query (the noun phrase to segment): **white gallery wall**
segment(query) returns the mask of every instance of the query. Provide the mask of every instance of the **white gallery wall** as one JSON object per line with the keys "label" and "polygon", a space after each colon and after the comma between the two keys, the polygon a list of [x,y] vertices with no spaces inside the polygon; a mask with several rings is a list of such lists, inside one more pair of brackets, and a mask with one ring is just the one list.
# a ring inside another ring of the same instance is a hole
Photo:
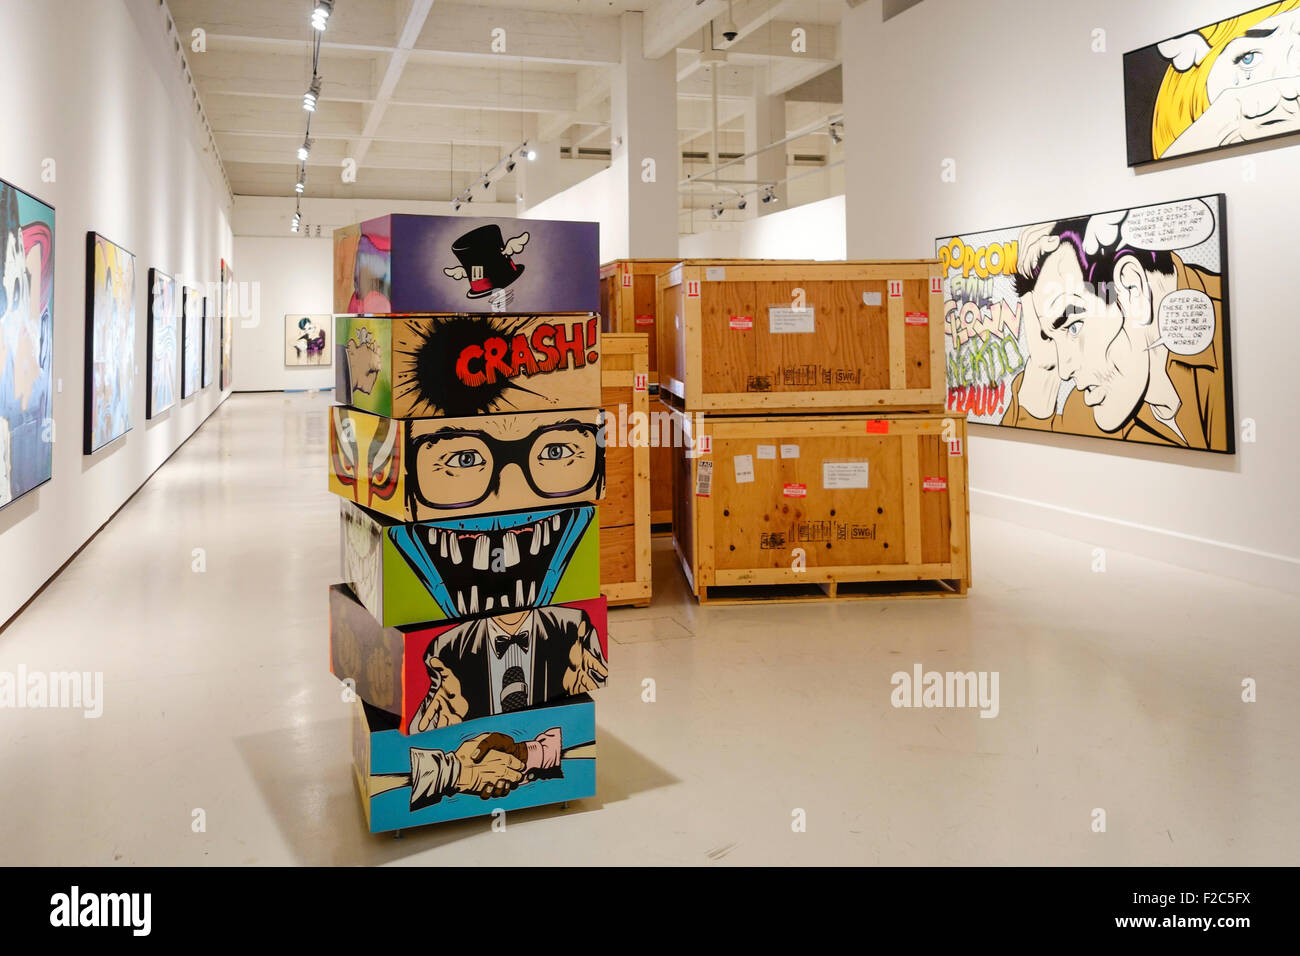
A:
{"label": "white gallery wall", "polygon": [[521,218],[566,221],[597,221],[600,225],[600,260],[603,263],[629,256],[629,216],[625,189],[619,189],[620,177],[626,177],[626,157],[617,157],[609,167],[566,189],[518,213]]}
{"label": "white gallery wall", "polygon": [[846,257],[846,197],[839,195],[726,226],[717,230],[705,227],[695,234],[682,236],[679,241],[679,255],[686,258],[743,258],[841,260]]}
{"label": "white gallery wall", "polygon": [[[1258,438],[1226,456],[984,426],[975,426],[969,448],[974,509],[1081,539],[1080,569],[1089,571],[1092,546],[1123,548],[1209,571],[1288,588],[1300,588],[1300,509],[1295,506],[1296,449],[1300,446],[1300,416],[1290,373],[1296,316],[1294,250],[1300,203],[1300,143],[1294,138],[1170,162],[1136,172],[1126,167],[1122,57],[1125,52],[1251,9],[1251,0],[980,0],[927,0],[882,24],[880,0],[871,0],[844,15],[846,115],[846,189],[849,257],[871,258],[934,256],[936,237],[1220,192],[1226,193],[1233,373],[1236,420],[1254,419]],[[940,179],[947,160],[954,162],[955,183]]]}
{"label": "white gallery wall", "polygon": [[[217,381],[148,422],[145,416],[148,269],[156,266],[191,283],[216,285],[220,258],[232,259],[228,193],[217,166],[197,145],[190,94],[180,74],[157,0],[44,0],[38,3],[0,2],[0,37],[5,38],[5,128],[0,140],[0,176],[55,208],[55,266],[53,360],[53,479],[0,511],[0,624],[13,615],[203,422],[222,399]],[[96,230],[136,255],[135,381],[131,432],[92,456],[82,456],[87,230]],[[43,163],[53,159],[53,181],[42,181]]]}

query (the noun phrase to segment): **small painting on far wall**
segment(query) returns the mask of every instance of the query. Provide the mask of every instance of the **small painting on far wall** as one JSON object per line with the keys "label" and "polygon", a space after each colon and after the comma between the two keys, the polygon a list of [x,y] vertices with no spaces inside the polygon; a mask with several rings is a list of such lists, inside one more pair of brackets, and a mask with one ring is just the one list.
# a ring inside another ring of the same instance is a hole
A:
{"label": "small painting on far wall", "polygon": [[327,314],[285,314],[285,367],[308,366],[327,366],[331,364],[330,344],[328,338],[333,316]]}

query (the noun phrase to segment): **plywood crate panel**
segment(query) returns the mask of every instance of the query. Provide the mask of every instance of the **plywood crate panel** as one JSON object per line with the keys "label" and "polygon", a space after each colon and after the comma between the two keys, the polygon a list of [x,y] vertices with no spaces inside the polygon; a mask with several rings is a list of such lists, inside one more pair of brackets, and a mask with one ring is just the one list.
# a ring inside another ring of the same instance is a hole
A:
{"label": "plywood crate panel", "polygon": [[606,493],[599,509],[601,567],[601,592],[611,604],[649,605],[651,594],[650,511],[650,449],[643,436],[647,434],[645,425],[637,433],[636,421],[648,421],[649,401],[647,362],[648,343],[645,335],[612,333],[603,336],[602,401],[605,413],[606,431],[605,457]]}
{"label": "plywood crate panel", "polygon": [[[674,452],[672,445],[665,441],[662,427],[655,429],[659,439],[653,442],[650,451],[651,524],[653,529],[663,526],[671,527],[673,502]],[[672,413],[672,408],[661,401],[656,400],[651,403],[653,421],[669,419]]]}
{"label": "plywood crate panel", "polygon": [[732,599],[815,599],[855,597],[964,594],[971,583],[965,417],[916,413],[876,418],[867,415],[765,416],[719,417],[678,412],[678,420],[693,447],[677,451],[673,541],[693,591],[702,602]]}
{"label": "plywood crate panel", "polygon": [[942,411],[945,398],[942,277],[938,260],[854,262],[743,262],[716,260],[685,260],[657,278],[660,389],[676,405],[694,411],[852,411],[864,409]]}
{"label": "plywood crate panel", "polygon": [[624,259],[611,261],[601,266],[601,303],[602,329],[606,332],[642,333],[649,337],[648,370],[650,385],[658,385],[657,338],[655,332],[658,301],[656,287],[657,276],[680,262],[679,258],[663,259]]}

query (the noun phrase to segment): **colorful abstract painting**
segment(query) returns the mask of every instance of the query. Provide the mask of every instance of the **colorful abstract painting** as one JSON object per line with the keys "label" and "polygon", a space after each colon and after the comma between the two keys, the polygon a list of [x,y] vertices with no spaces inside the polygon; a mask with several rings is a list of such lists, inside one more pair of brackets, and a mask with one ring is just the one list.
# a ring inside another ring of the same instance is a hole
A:
{"label": "colorful abstract painting", "polygon": [[150,305],[147,324],[147,399],[146,418],[151,419],[170,408],[177,400],[179,321],[176,279],[154,267],[149,272]]}
{"label": "colorful abstract painting", "polygon": [[52,360],[54,264],[54,208],[0,179],[0,411],[0,509],[52,477]]}
{"label": "colorful abstract painting", "polygon": [[199,390],[203,359],[203,301],[199,288],[188,286],[183,288],[182,355],[182,398],[188,398]]}
{"label": "colorful abstract painting", "polygon": [[1225,196],[1208,196],[940,238],[936,247],[944,272],[947,409],[966,413],[971,422],[1224,453],[1234,451]]}
{"label": "colorful abstract painting", "polygon": [[87,239],[87,320],[84,454],[90,454],[126,434],[132,428],[131,411],[135,380],[135,299],[136,285],[135,258],[131,253],[92,231]]}
{"label": "colorful abstract painting", "polygon": [[331,349],[329,341],[333,323],[332,315],[327,314],[285,314],[285,367],[312,366],[329,366],[331,361]]}
{"label": "colorful abstract painting", "polygon": [[1279,0],[1124,54],[1124,89],[1127,127],[1128,164],[1132,166],[1175,157],[1192,155],[1296,133],[1300,128],[1300,0]]}

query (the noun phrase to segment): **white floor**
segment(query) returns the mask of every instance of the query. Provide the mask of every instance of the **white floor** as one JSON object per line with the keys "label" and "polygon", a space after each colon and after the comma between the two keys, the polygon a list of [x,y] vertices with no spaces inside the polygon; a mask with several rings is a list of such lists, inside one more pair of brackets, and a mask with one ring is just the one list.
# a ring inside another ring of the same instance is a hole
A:
{"label": "white floor", "polygon": [[[1112,552],[1105,573],[1092,572],[1092,546],[977,517],[973,521],[975,586],[967,600],[699,608],[690,600],[667,540],[656,539],[654,606],[612,613],[611,684],[597,696],[599,798],[511,814],[503,834],[481,819],[407,831],[402,839],[367,834],[350,768],[348,709],[328,671],[327,587],[337,576],[338,520],[335,500],[325,489],[326,397],[235,395],[0,638],[0,671],[103,671],[105,705],[98,721],[67,710],[0,710],[0,863],[85,864],[847,863],[916,864],[1293,864],[1300,858],[1296,635],[1300,598]],[[891,707],[890,675],[919,663],[927,670],[998,671],[1001,713]],[[1258,703],[1241,702],[1241,681],[1258,680]],[[642,680],[656,680],[657,702],[642,702]],[[1095,807],[1106,810],[1106,832],[1092,832]],[[794,810],[806,811],[806,832],[792,832]],[[206,832],[193,832],[194,810],[204,810]],[[207,571],[193,571],[196,548],[203,548]]]}

